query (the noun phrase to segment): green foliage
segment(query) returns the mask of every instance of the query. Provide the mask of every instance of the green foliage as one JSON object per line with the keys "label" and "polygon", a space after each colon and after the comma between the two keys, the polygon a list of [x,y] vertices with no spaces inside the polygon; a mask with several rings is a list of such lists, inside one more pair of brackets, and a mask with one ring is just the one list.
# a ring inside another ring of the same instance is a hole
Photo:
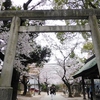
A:
{"label": "green foliage", "polygon": [[12,10],[21,10],[23,8],[20,6],[13,6],[9,9]]}
{"label": "green foliage", "polygon": [[86,42],[88,43],[84,44],[83,49],[88,50],[93,50],[93,43],[91,42]]}
{"label": "green foliage", "polygon": [[5,10],[10,10],[10,8],[12,5],[12,4],[11,0],[5,0],[5,2],[3,2],[3,7],[4,5]]}
{"label": "green foliage", "polygon": [[84,44],[82,50],[81,48],[81,52],[88,52],[90,54],[94,54],[93,43],[92,42],[88,42]]}
{"label": "green foliage", "polygon": [[[85,58],[80,58],[80,60],[83,64],[87,59]],[[83,66],[82,65],[82,67],[83,67]]]}
{"label": "green foliage", "polygon": [[28,72],[30,69],[31,68],[25,67],[24,66],[23,71],[24,71]]}
{"label": "green foliage", "polygon": [[47,89],[45,84],[42,83],[41,86],[42,91],[46,92]]}
{"label": "green foliage", "polygon": [[58,36],[56,37],[60,40],[61,44],[65,39],[65,35],[64,37],[65,33],[63,32],[58,32],[56,36]]}
{"label": "green foliage", "polygon": [[84,25],[89,21],[87,20],[80,20],[80,24],[83,25]]}
{"label": "green foliage", "polygon": [[36,63],[36,66],[40,66],[46,62],[50,61],[49,60],[50,55],[51,57],[51,51],[48,47],[44,47],[42,48],[41,46],[37,45],[34,50],[34,51],[29,53],[29,56],[27,56],[24,54],[20,54],[20,58],[21,60],[22,58],[21,63],[26,66],[28,64]]}
{"label": "green foliage", "polygon": [[99,4],[100,0],[85,0],[84,5],[85,10],[86,9],[93,8],[95,9],[99,7]]}
{"label": "green foliage", "polygon": [[91,33],[87,32],[82,32],[82,36],[87,42],[88,40],[91,36]]}
{"label": "green foliage", "polygon": [[12,5],[12,1],[10,0],[5,0],[5,3],[4,1],[2,5],[5,9],[6,10],[21,10],[23,8],[20,6],[14,6]]}
{"label": "green foliage", "polygon": [[80,0],[74,0],[76,1],[72,0],[71,1],[69,0],[54,0],[55,3],[58,7],[59,9],[59,6],[63,6],[61,7],[67,6],[67,9],[71,9],[75,8],[73,9],[78,8],[80,7],[84,9],[88,9],[93,8],[93,9],[100,8],[99,1],[100,3],[100,0],[82,0],[78,1]]}
{"label": "green foliage", "polygon": [[70,58],[74,58],[75,56],[75,54],[73,50],[70,55]]}
{"label": "green foliage", "polygon": [[[54,0],[56,4],[59,6],[62,5],[65,2],[65,0]],[[67,1],[67,0],[66,1]]]}
{"label": "green foliage", "polygon": [[[5,0],[5,3],[4,1],[2,5],[4,8],[4,10],[20,10],[23,9],[19,6],[12,6],[12,4],[11,0]],[[12,21],[3,21],[3,23],[2,27],[5,27],[10,28],[11,22]]]}

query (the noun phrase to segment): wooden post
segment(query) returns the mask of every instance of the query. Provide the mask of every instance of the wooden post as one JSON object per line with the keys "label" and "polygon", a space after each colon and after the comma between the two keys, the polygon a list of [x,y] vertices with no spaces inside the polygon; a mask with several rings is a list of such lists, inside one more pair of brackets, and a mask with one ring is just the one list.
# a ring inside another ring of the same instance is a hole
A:
{"label": "wooden post", "polygon": [[96,55],[96,59],[98,67],[99,73],[100,75],[100,30],[99,29],[97,20],[96,15],[93,15],[89,16],[89,22],[92,34],[92,38],[94,47],[95,55]]}
{"label": "wooden post", "polygon": [[82,75],[82,81],[83,93],[83,99],[86,99],[85,90],[85,86],[84,77]]}
{"label": "wooden post", "polygon": [[10,29],[10,33],[9,31],[10,35],[7,46],[5,57],[2,71],[1,75],[0,90],[0,100],[11,100],[12,98],[12,92],[11,83],[13,71],[13,64],[15,56],[16,48],[18,37],[18,32],[20,24],[20,18],[16,17],[14,17],[12,21],[11,28]]}
{"label": "wooden post", "polygon": [[92,93],[92,100],[96,100],[95,89],[94,79],[92,77],[91,81],[91,85]]}

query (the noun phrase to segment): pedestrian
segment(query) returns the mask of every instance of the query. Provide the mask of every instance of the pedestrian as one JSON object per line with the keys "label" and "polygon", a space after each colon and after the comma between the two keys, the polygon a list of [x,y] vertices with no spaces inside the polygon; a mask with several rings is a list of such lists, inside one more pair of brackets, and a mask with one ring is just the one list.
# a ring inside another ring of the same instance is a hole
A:
{"label": "pedestrian", "polygon": [[87,86],[86,92],[87,90],[87,94],[88,100],[90,98],[89,91],[89,87]]}
{"label": "pedestrian", "polygon": [[90,100],[93,100],[93,95],[92,86],[90,86]]}
{"label": "pedestrian", "polygon": [[51,100],[53,100],[53,96],[57,94],[56,93],[55,85],[52,85],[50,88]]}

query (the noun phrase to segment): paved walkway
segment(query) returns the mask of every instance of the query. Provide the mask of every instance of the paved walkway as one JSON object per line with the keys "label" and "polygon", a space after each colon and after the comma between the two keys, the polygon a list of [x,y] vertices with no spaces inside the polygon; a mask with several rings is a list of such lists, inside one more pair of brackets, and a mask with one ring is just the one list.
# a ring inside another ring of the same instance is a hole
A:
{"label": "paved walkway", "polygon": [[83,97],[79,97],[69,98],[63,94],[62,93],[58,93],[52,97],[54,98],[52,99],[51,96],[52,95],[47,95],[46,93],[42,92],[41,95],[36,94],[35,96],[31,97],[22,96],[18,96],[18,100],[78,100],[83,100]]}
{"label": "paved walkway", "polygon": [[56,95],[46,95],[42,98],[39,100],[66,100],[66,98],[62,96],[61,95],[60,93],[56,93]]}
{"label": "paved walkway", "polygon": [[41,95],[36,94],[30,97],[31,96],[26,96],[18,95],[18,98],[17,96],[18,100],[39,100],[47,94],[44,92],[42,92]]}

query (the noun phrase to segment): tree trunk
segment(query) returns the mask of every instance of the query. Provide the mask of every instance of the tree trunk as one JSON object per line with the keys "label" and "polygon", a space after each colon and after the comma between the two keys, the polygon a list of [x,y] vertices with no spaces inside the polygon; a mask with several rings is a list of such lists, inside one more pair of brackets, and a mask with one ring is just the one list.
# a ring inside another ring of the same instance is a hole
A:
{"label": "tree trunk", "polygon": [[27,91],[27,84],[26,83],[22,85],[24,85],[24,90],[23,95],[26,95]]}
{"label": "tree trunk", "polygon": [[47,82],[43,82],[45,83],[47,95],[49,95],[48,83]]}
{"label": "tree trunk", "polygon": [[38,84],[39,90],[38,94],[40,95],[41,94],[40,91],[41,91],[40,88],[40,80],[38,75]]}
{"label": "tree trunk", "polygon": [[68,93],[69,91],[68,97],[72,97],[71,87],[69,83],[69,85],[66,84],[66,85],[68,89]]}
{"label": "tree trunk", "polygon": [[27,91],[27,82],[28,84],[27,77],[25,76],[23,76],[23,80],[21,81],[24,86],[24,90],[23,95],[26,95]]}
{"label": "tree trunk", "polygon": [[71,86],[66,80],[65,81],[63,77],[62,80],[68,89],[69,95],[68,93],[68,97],[72,97]]}
{"label": "tree trunk", "polygon": [[20,72],[16,71],[15,67],[13,70],[12,82],[11,85],[13,88],[12,100],[16,100],[17,96],[18,84],[19,82]]}

